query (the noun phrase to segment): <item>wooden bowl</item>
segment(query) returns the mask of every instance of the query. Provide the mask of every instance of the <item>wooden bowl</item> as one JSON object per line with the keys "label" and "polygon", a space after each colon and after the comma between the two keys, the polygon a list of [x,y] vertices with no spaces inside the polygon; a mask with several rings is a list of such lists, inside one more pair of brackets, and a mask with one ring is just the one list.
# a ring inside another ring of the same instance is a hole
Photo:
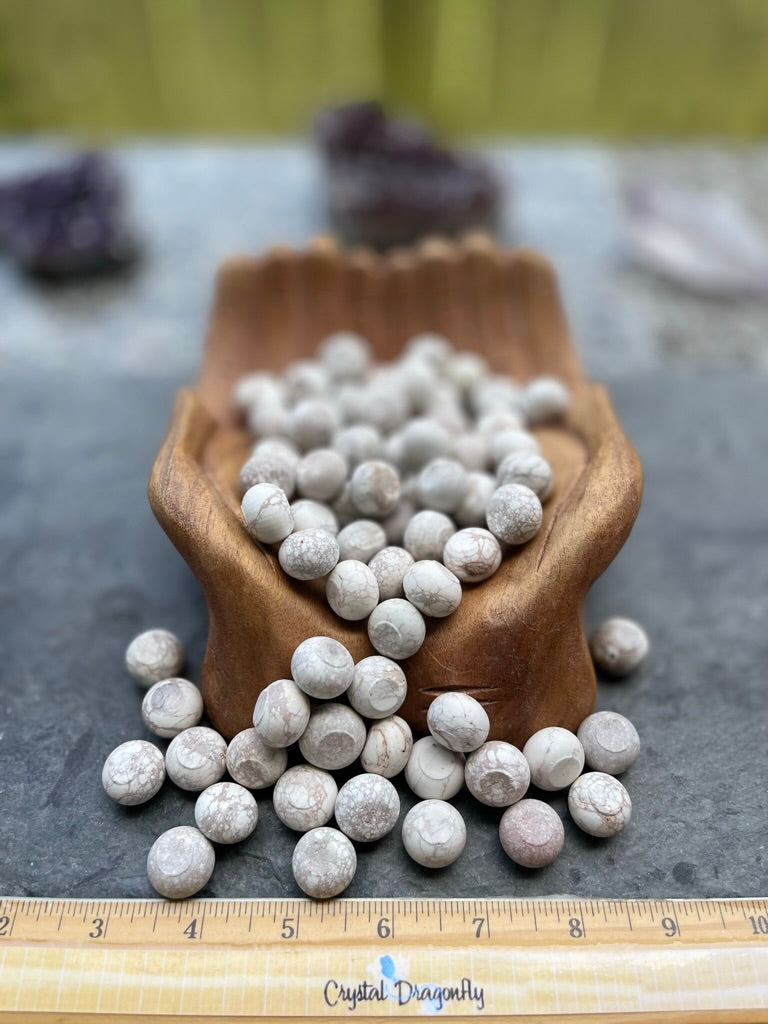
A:
{"label": "wooden bowl", "polygon": [[303,253],[280,247],[259,258],[232,258],[219,272],[200,378],[196,388],[179,392],[169,430],[150,473],[149,498],[156,516],[199,580],[209,608],[209,637],[202,670],[202,687],[209,720],[227,737],[249,726],[257,694],[272,680],[290,675],[291,653],[302,640],[317,633],[332,636],[347,645],[356,660],[373,653],[364,624],[339,620],[326,604],[320,588],[291,580],[279,567],[275,553],[252,542],[241,520],[238,472],[252,445],[232,402],[233,382],[257,367],[275,370],[314,351],[319,340],[335,329],[352,329],[368,337],[379,359],[394,358],[410,335],[427,330],[443,333],[460,348],[477,349],[497,369],[523,379],[539,374],[556,374],[571,387],[574,405],[565,425],[535,430],[556,481],[538,536],[506,558],[491,580],[465,588],[461,607],[449,618],[430,621],[422,650],[402,664],[410,686],[401,713],[416,731],[425,731],[427,706],[436,695],[449,689],[469,692],[484,704],[491,719],[491,736],[521,745],[538,728],[554,725],[575,729],[594,706],[595,678],[582,623],[582,606],[587,590],[620,550],[638,513],[642,483],[640,462],[617,421],[604,388],[586,381],[573,349],[551,265],[535,251],[505,251],[477,235],[457,243],[434,240],[380,257],[367,251],[340,251],[332,241],[320,238]]}

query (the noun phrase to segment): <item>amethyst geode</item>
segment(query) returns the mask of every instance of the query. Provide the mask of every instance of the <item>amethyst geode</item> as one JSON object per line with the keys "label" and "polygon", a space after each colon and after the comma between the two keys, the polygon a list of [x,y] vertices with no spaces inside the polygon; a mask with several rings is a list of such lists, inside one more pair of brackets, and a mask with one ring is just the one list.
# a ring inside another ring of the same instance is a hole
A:
{"label": "amethyst geode", "polygon": [[367,244],[379,248],[407,243],[427,234],[454,235],[473,228],[493,229],[497,222],[501,196],[501,185],[488,163],[476,156],[437,147],[426,129],[410,121],[389,119],[377,102],[349,104],[320,112],[315,121],[315,137],[326,160],[329,209],[333,226],[347,242]]}
{"label": "amethyst geode", "polygon": [[93,152],[78,155],[59,167],[0,184],[0,242],[27,272],[49,276],[65,276],[99,271],[124,264],[135,256],[138,247],[126,221],[122,184],[116,168],[106,155]]}

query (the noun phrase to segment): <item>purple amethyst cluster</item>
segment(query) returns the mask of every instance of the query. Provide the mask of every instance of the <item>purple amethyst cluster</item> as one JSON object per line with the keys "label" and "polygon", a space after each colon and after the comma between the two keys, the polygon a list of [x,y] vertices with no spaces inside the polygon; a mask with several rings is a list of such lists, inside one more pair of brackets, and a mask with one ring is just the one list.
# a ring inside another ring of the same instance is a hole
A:
{"label": "purple amethyst cluster", "polygon": [[96,272],[123,264],[135,257],[137,246],[126,221],[122,184],[116,168],[106,155],[94,151],[75,156],[63,165],[0,185],[0,243],[28,273],[57,277]]}
{"label": "purple amethyst cluster", "polygon": [[315,121],[315,137],[326,159],[329,209],[334,227],[347,241],[381,248],[406,243],[428,234],[453,235],[474,228],[492,229],[497,221],[501,197],[501,185],[489,165],[479,157],[438,147],[428,132],[416,123],[388,118],[378,102],[352,103],[320,112]]}

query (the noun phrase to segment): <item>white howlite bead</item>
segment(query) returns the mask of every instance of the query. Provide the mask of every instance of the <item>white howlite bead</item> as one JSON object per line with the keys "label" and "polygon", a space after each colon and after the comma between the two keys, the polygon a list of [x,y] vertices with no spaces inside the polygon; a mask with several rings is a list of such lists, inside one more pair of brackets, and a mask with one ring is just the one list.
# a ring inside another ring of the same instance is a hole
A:
{"label": "white howlite bead", "polygon": [[102,772],[102,785],[107,795],[120,805],[133,806],[147,802],[160,790],[165,778],[165,763],[163,753],[150,742],[141,740],[123,742],[109,754],[104,764]]}
{"label": "white howlite bead", "polygon": [[335,535],[339,532],[339,525],[337,517],[333,509],[324,503],[309,499],[298,499],[292,503],[290,507],[294,523],[293,532],[298,533],[304,530],[324,529]]}
{"label": "white howlite bead", "polygon": [[262,371],[257,371],[243,376],[236,382],[233,392],[233,396],[236,406],[244,411],[266,397],[282,397],[282,387],[273,374]]}
{"label": "white howlite bead", "polygon": [[372,384],[361,392],[361,405],[357,418],[362,422],[370,424],[377,428],[382,434],[388,434],[401,426],[407,418],[409,410],[407,398],[400,390],[397,383],[383,381]]}
{"label": "white howlite bead", "polygon": [[256,801],[250,792],[242,786],[231,782],[221,782],[209,787],[201,793],[196,802],[194,814],[197,827],[207,839],[220,844],[234,844],[242,841],[252,834],[258,821],[258,809]]}
{"label": "white howlite bead", "polygon": [[376,459],[380,455],[382,447],[382,440],[379,431],[370,424],[362,423],[357,423],[342,428],[335,433],[332,440],[332,446],[346,459],[349,466],[353,469],[363,462]]}
{"label": "white howlite bead", "polygon": [[299,462],[296,471],[296,486],[299,494],[304,498],[325,502],[333,500],[340,492],[347,478],[348,466],[346,459],[334,448],[316,448],[303,456]]}
{"label": "white howlite bead", "polygon": [[295,649],[291,662],[291,676],[303,692],[316,699],[331,699],[340,695],[348,689],[353,679],[355,666],[352,656],[345,646],[335,639],[325,636],[314,636],[305,640]]}
{"label": "white howlite bead", "polygon": [[413,739],[410,727],[405,720],[395,715],[374,722],[369,729],[366,741],[360,756],[361,764],[365,771],[388,778],[392,778],[404,769],[410,756],[413,744]]}
{"label": "white howlite bead", "polygon": [[334,406],[327,400],[314,398],[302,400],[289,411],[286,425],[288,434],[303,452],[315,448],[328,446],[335,432],[340,427],[339,416]]}
{"label": "white howlite bead", "polygon": [[334,612],[342,618],[351,621],[358,621],[367,617],[379,602],[379,589],[375,575],[363,561],[348,559],[339,562],[327,577],[325,592],[328,603]]}
{"label": "white howlite bead", "polygon": [[417,417],[408,422],[404,427],[401,434],[402,446],[402,462],[404,467],[410,470],[418,470],[433,459],[447,456],[450,452],[452,447],[452,438],[450,432],[443,426],[435,420],[427,417]]}
{"label": "white howlite bead", "polygon": [[583,748],[577,737],[570,731],[560,727],[547,727],[538,731],[531,736],[523,748],[523,753],[529,765],[533,784],[546,791],[557,791],[570,785],[583,769],[585,757]]}
{"label": "white howlite bead", "polygon": [[340,530],[338,535],[339,557],[343,560],[355,559],[366,563],[379,551],[387,545],[386,535],[382,526],[373,520],[363,519],[357,519]]}
{"label": "white howlite bead", "polygon": [[266,448],[257,447],[253,454],[249,457],[240,470],[239,482],[241,493],[258,484],[265,483],[273,484],[282,490],[289,500],[295,489],[297,459],[288,449]]}
{"label": "white howlite bead", "polygon": [[637,758],[640,748],[640,738],[633,724],[625,717],[613,711],[600,711],[589,716],[582,722],[577,731],[577,736],[584,749],[586,764],[595,771],[617,775],[627,770]]}
{"label": "white howlite bead", "polygon": [[382,441],[379,454],[382,460],[399,469],[403,467],[403,452],[402,429],[394,432]]}
{"label": "white howlite bead", "polygon": [[[338,524],[341,529],[359,518],[359,512],[352,499],[350,482],[347,481],[339,494],[332,504],[332,508]],[[339,532],[338,528],[335,532]]]}
{"label": "white howlite bead", "polygon": [[396,825],[400,809],[400,801],[397,791],[389,780],[380,775],[372,774],[360,774],[347,781],[340,789],[335,804],[335,816],[339,829],[351,839],[360,842],[373,842],[388,834]]}
{"label": "white howlite bead", "polygon": [[368,621],[368,636],[375,650],[386,657],[396,660],[404,660],[415,654],[422,647],[426,634],[426,625],[421,614],[415,606],[405,599],[394,598],[382,602],[373,610]]}
{"label": "white howlite bead", "polygon": [[469,421],[467,416],[456,397],[449,392],[441,399],[436,393],[426,411],[428,415],[449,432],[452,437],[467,431],[469,426]]}
{"label": "white howlite bead", "polygon": [[297,741],[307,727],[310,714],[310,705],[307,697],[292,679],[280,679],[271,683],[261,691],[256,702],[253,715],[253,725],[264,742],[270,746],[284,748]]}
{"label": "white howlite bead", "polygon": [[491,461],[496,467],[507,456],[513,452],[520,451],[526,451],[540,454],[540,447],[535,437],[526,431],[522,430],[502,430],[490,436],[489,443]]}
{"label": "white howlite bead", "polygon": [[467,473],[467,489],[463,499],[454,512],[454,517],[457,524],[463,527],[478,526],[483,528],[486,524],[486,506],[497,485],[493,476],[485,472],[476,471]]}
{"label": "white howlite bead", "polygon": [[172,739],[166,752],[166,769],[168,777],[180,788],[189,791],[201,791],[219,781],[226,770],[226,741],[215,730],[201,726],[195,726],[184,731]]}
{"label": "white howlite bead", "polygon": [[282,541],[294,530],[294,517],[286,494],[279,486],[269,483],[261,483],[249,488],[243,497],[241,508],[246,528],[251,536],[260,543],[268,544]]}
{"label": "white howlite bead", "polygon": [[594,631],[590,639],[590,650],[596,666],[605,672],[615,677],[621,677],[633,671],[646,657],[650,647],[647,634],[639,624],[627,618],[615,617],[606,620]]}
{"label": "white howlite bead", "polygon": [[125,653],[125,664],[130,675],[146,689],[162,679],[177,676],[183,667],[185,656],[181,642],[177,636],[171,632],[163,629],[151,629],[140,634],[131,641]]}
{"label": "white howlite bead", "polygon": [[385,531],[387,540],[390,545],[402,546],[406,527],[417,511],[415,504],[408,498],[402,496],[394,512],[383,520],[381,524]]}
{"label": "white howlite bead", "polygon": [[201,691],[190,681],[180,678],[171,678],[157,682],[147,691],[142,702],[141,711],[144,724],[149,731],[160,737],[172,737],[189,728],[198,724],[203,715],[203,701]]}
{"label": "white howlite bead", "polygon": [[471,431],[463,434],[455,439],[452,453],[453,457],[468,471],[484,471],[489,461],[489,446],[487,438],[478,431]]}
{"label": "white howlite bead", "polygon": [[610,837],[620,832],[628,825],[631,818],[632,805],[628,792],[619,780],[603,772],[589,772],[576,779],[568,792],[568,807],[572,818],[579,828],[590,835],[601,838]]}
{"label": "white howlite bead", "polygon": [[227,771],[237,783],[250,789],[264,789],[274,784],[287,769],[287,749],[271,747],[264,742],[256,728],[249,728],[235,735],[227,747],[226,760]]}
{"label": "white howlite bead", "polygon": [[517,545],[525,543],[537,534],[541,526],[543,514],[541,503],[539,499],[530,488],[519,484],[508,484],[496,489],[489,500],[486,509],[486,517],[488,528],[498,539],[510,544]]}
{"label": "white howlite bead", "polygon": [[519,450],[509,453],[500,463],[497,470],[497,481],[499,486],[510,484],[521,484],[531,489],[543,503],[551,493],[553,481],[552,470],[548,462],[540,455],[534,452]]}
{"label": "white howlite bead", "polygon": [[517,412],[521,396],[521,391],[518,385],[508,377],[500,375],[491,375],[484,378],[471,388],[468,396],[470,407],[480,418],[484,414],[506,411]]}
{"label": "white howlite bead", "polygon": [[337,770],[348,766],[358,757],[364,745],[366,737],[366,727],[361,717],[352,708],[340,703],[327,703],[313,709],[306,729],[299,740],[299,748],[305,760],[316,767],[328,770]]}
{"label": "white howlite bead", "polygon": [[407,570],[403,578],[403,588],[407,600],[426,616],[440,618],[450,615],[459,607],[462,597],[461,583],[452,571],[436,560],[420,560]]}
{"label": "white howlite bead", "polygon": [[493,434],[509,430],[515,431],[524,430],[525,422],[520,413],[510,410],[500,410],[482,414],[477,421],[477,429],[488,441]]}
{"label": "white howlite bead", "polygon": [[335,332],[327,336],[318,347],[318,355],[323,366],[334,380],[357,379],[365,376],[372,359],[371,347],[367,340],[356,332],[343,330]]}
{"label": "white howlite bead", "polygon": [[356,664],[352,683],[347,693],[347,698],[351,706],[361,715],[369,719],[381,719],[391,716],[404,702],[407,692],[407,683],[405,675],[399,665],[390,659],[382,656],[369,656]]}
{"label": "white howlite bead", "polygon": [[504,812],[499,825],[499,835],[502,847],[509,858],[515,863],[523,867],[534,869],[549,865],[557,858],[562,849],[564,841],[564,830],[562,822],[555,810],[546,802],[535,799],[522,799],[511,806]]}
{"label": "white howlite bead", "polygon": [[430,736],[417,740],[414,744],[405,771],[405,780],[412,791],[423,799],[450,799],[460,791],[464,782],[465,759],[463,754],[449,749]]}
{"label": "white howlite bead", "polygon": [[318,528],[301,530],[290,535],[282,542],[278,552],[279,563],[288,576],[301,580],[309,580],[322,578],[328,574],[339,560],[340,548],[336,538],[328,529]]}
{"label": "white howlite bead", "polygon": [[468,789],[479,802],[492,807],[507,807],[523,798],[530,784],[530,769],[522,752],[511,744],[497,739],[485,743],[468,756],[465,767],[465,781]]}
{"label": "white howlite bead", "polygon": [[452,520],[445,514],[430,510],[423,510],[415,514],[404,529],[403,545],[415,560],[440,560],[446,543],[450,536],[457,531]]}
{"label": "white howlite bead", "polygon": [[276,783],[273,793],[273,806],[278,819],[288,827],[296,831],[305,832],[323,825],[331,818],[338,790],[335,780],[328,772],[309,765],[298,765],[287,770]]}
{"label": "white howlite bead", "polygon": [[411,357],[406,356],[397,363],[400,372],[402,391],[408,402],[412,412],[416,414],[424,412],[429,404],[435,385],[435,367],[427,360],[417,356]]}
{"label": "white howlite bead", "polygon": [[257,438],[266,438],[287,433],[288,421],[288,409],[281,396],[274,394],[265,396],[249,408],[246,417],[249,429]]}
{"label": "white howlite bead", "polygon": [[499,543],[490,531],[479,527],[471,527],[458,531],[449,538],[443,552],[443,563],[461,582],[468,583],[480,582],[487,579],[495,573],[501,564],[502,552]]}
{"label": "white howlite bead", "polygon": [[460,692],[446,692],[441,694],[432,701],[427,711],[427,727],[434,738],[449,750],[465,753],[475,750],[487,741],[490,725],[488,716],[481,704],[468,694]]}
{"label": "white howlite bead", "polygon": [[479,353],[468,351],[461,351],[450,354],[442,368],[442,374],[449,381],[462,393],[466,392],[479,385],[488,374],[488,363]]}
{"label": "white howlite bead", "polygon": [[327,827],[319,827],[308,832],[297,842],[292,859],[292,869],[296,883],[303,892],[316,899],[325,899],[335,897],[345,890],[353,880],[357,865],[356,853],[352,842],[339,830]]}
{"label": "white howlite bead", "polygon": [[147,871],[149,882],[160,895],[170,899],[182,899],[192,896],[203,888],[211,877],[215,864],[215,851],[209,840],[196,828],[189,826],[179,826],[170,829],[160,835],[150,849],[147,861]]}
{"label": "white howlite bead", "polygon": [[444,366],[454,350],[450,341],[444,336],[435,332],[421,332],[408,340],[404,346],[403,353],[405,359],[418,359],[426,361],[433,367],[438,368]]}
{"label": "white howlite bead", "polygon": [[261,439],[254,444],[250,454],[254,456],[262,454],[272,455],[276,455],[290,462],[294,468],[298,465],[300,457],[299,451],[296,445],[286,437],[280,436],[269,436]]}
{"label": "white howlite bead", "polygon": [[465,823],[459,811],[452,805],[441,799],[426,799],[414,805],[404,818],[402,829],[402,839],[405,850],[412,859],[425,868],[439,868],[447,866],[455,862],[464,850],[467,836]]}
{"label": "white howlite bead", "polygon": [[467,472],[459,462],[453,459],[439,458],[431,461],[421,470],[418,480],[418,499],[421,505],[428,509],[449,513],[456,509],[466,494],[467,486]]}
{"label": "white howlite bead", "polygon": [[306,398],[323,396],[329,389],[329,375],[324,366],[316,360],[304,359],[291,363],[286,369],[283,375],[283,380],[287,396],[290,402],[296,402]]}
{"label": "white howlite bead", "polygon": [[567,412],[570,406],[570,393],[564,384],[558,378],[542,376],[532,379],[524,389],[521,400],[522,408],[530,424],[535,425],[562,418]]}
{"label": "white howlite bead", "polygon": [[414,563],[414,559],[403,547],[389,546],[376,553],[367,565],[373,573],[378,584],[379,596],[380,601],[403,596],[403,578],[406,572]]}
{"label": "white howlite bead", "polygon": [[363,515],[380,518],[389,515],[396,508],[400,495],[400,480],[397,471],[388,463],[381,461],[366,461],[357,466],[350,479],[350,492],[353,503]]}

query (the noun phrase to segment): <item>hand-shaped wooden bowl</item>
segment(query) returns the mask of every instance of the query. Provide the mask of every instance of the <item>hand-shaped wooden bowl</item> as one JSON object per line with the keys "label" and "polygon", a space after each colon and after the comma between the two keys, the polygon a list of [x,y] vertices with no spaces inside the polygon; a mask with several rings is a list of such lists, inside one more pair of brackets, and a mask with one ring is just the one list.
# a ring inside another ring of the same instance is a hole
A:
{"label": "hand-shaped wooden bowl", "polygon": [[461,607],[447,619],[430,620],[423,649],[404,663],[409,695],[400,712],[417,731],[425,731],[427,706],[436,695],[449,689],[469,692],[482,702],[490,715],[491,735],[520,745],[537,729],[555,724],[574,729],[593,708],[596,682],[582,624],[582,604],[588,589],[619,551],[635,520],[641,496],[641,466],[615,417],[604,389],[585,380],[570,339],[551,265],[534,251],[503,251],[481,236],[456,243],[431,240],[414,249],[378,256],[365,251],[340,252],[330,240],[319,240],[303,252],[276,248],[261,258],[233,258],[219,272],[201,375],[196,389],[179,393],[168,434],[153,466],[148,493],[156,516],[197,577],[208,601],[210,625],[201,679],[206,708],[213,725],[228,737],[249,726],[257,694],[272,680],[290,675],[291,653],[303,639],[316,634],[332,635],[348,646],[356,660],[373,653],[364,623],[343,622],[330,610],[319,587],[293,581],[280,570],[275,553],[252,542],[241,519],[238,471],[252,444],[232,402],[233,385],[239,376],[258,368],[276,370],[314,351],[320,339],[335,329],[352,329],[367,336],[380,360],[394,357],[408,338],[421,330],[442,332],[459,347],[481,351],[493,368],[523,379],[539,374],[556,374],[571,387],[574,405],[565,425],[535,431],[557,481],[538,536],[506,558],[492,579],[465,589]]}

